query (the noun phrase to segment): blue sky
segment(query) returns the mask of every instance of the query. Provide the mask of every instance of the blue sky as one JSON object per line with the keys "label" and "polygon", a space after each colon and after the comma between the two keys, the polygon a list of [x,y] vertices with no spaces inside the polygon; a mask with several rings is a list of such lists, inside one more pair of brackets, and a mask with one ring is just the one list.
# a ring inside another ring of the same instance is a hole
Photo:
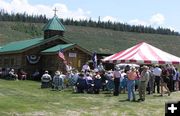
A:
{"label": "blue sky", "polygon": [[122,22],[130,24],[139,25],[139,24],[148,26],[150,25],[155,28],[159,26],[172,29],[177,31],[180,32],[180,7],[177,5],[180,5],[180,0],[125,0],[0,0],[0,6],[1,10],[2,8],[8,11],[9,12],[13,11],[14,12],[26,12],[30,14],[46,14],[50,19],[53,15],[53,11],[51,10],[55,8],[55,6],[58,10],[57,15],[61,18],[73,18],[77,20],[82,19],[89,19],[90,17],[94,20],[97,20],[99,15],[103,21],[109,21],[107,20]]}

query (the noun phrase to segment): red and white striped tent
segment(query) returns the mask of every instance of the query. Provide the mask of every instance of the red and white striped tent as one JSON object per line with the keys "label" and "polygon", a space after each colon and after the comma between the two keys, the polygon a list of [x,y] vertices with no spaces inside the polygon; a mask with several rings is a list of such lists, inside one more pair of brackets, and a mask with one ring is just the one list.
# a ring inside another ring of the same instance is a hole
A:
{"label": "red and white striped tent", "polygon": [[180,58],[178,57],[163,51],[151,45],[144,42],[142,42],[126,50],[121,51],[110,56],[104,58],[102,61],[112,63],[128,63],[145,64],[180,64]]}

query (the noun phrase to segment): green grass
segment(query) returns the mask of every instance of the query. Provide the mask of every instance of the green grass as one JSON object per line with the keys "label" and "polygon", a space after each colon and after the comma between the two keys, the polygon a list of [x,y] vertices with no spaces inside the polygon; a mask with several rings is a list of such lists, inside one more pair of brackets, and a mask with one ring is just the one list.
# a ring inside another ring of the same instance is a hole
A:
{"label": "green grass", "polygon": [[[165,102],[175,100],[180,100],[179,96],[180,92],[176,92],[169,96],[160,97],[157,95],[146,95],[146,101],[141,103],[137,102],[129,102],[124,100],[127,99],[127,94],[121,94],[117,97],[112,96],[112,94],[108,94],[102,93],[98,95],[90,94],[76,94],[72,93],[71,89],[66,89],[62,91],[51,91],[51,89],[40,89],[40,82],[28,81],[9,81],[0,79],[0,115],[3,116],[62,116],[60,115],[69,116],[112,116],[110,115],[117,116],[122,116],[120,115],[127,116],[163,116],[164,112]],[[138,94],[137,97],[138,99]]]}

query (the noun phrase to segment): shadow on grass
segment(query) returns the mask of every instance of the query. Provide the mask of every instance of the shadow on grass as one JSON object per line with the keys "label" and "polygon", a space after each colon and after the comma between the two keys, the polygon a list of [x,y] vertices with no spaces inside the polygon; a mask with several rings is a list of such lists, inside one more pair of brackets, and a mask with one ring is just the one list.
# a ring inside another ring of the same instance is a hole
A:
{"label": "shadow on grass", "polygon": [[104,98],[105,97],[113,97],[113,95],[111,94],[105,94]]}
{"label": "shadow on grass", "polygon": [[163,97],[163,96],[156,94],[158,95],[153,95],[153,97]]}
{"label": "shadow on grass", "polygon": [[126,102],[137,103],[141,103],[137,100],[133,101],[130,101],[126,99],[122,99],[118,101],[121,102]]}
{"label": "shadow on grass", "polygon": [[113,93],[108,91],[102,91],[104,92],[100,92],[106,96],[104,97],[113,97]]}
{"label": "shadow on grass", "polygon": [[128,100],[126,99],[123,99],[119,100],[119,102],[128,102]]}

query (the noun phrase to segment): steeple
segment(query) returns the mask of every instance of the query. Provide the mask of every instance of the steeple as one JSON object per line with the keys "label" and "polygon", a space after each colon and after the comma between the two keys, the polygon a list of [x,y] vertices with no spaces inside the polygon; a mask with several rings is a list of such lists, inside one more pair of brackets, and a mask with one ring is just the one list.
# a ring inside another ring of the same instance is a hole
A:
{"label": "steeple", "polygon": [[44,33],[44,39],[50,38],[51,37],[57,35],[63,36],[65,29],[64,25],[63,25],[59,19],[56,14],[57,10],[56,8],[52,11],[54,11],[54,17],[48,21],[48,22],[44,27],[43,29]]}
{"label": "steeple", "polygon": [[56,16],[56,12],[58,11],[56,8],[52,11],[54,11],[54,16]]}

